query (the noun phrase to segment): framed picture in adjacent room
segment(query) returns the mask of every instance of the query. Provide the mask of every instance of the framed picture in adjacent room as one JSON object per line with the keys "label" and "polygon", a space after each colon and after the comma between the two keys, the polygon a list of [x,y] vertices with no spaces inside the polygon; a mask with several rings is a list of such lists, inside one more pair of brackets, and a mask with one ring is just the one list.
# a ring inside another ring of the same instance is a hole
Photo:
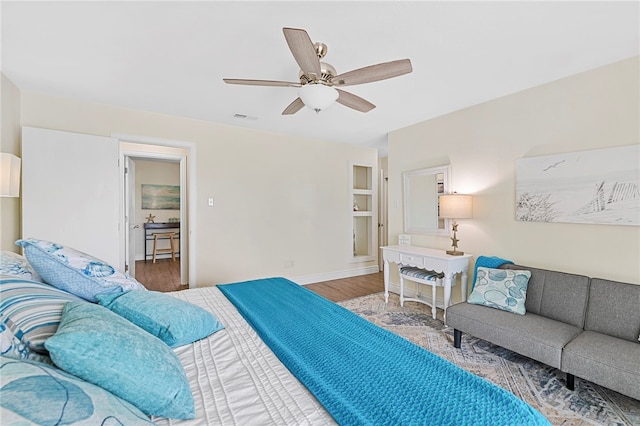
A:
{"label": "framed picture in adjacent room", "polygon": [[180,210],[180,186],[176,185],[167,185],[141,184],[141,208],[144,210]]}

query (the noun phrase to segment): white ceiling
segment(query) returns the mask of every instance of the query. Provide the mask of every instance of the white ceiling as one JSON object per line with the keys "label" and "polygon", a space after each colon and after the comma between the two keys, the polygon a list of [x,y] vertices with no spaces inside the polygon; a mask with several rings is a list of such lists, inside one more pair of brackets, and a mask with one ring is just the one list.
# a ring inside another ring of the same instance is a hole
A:
{"label": "white ceiling", "polygon": [[[377,147],[384,153],[387,133],[421,121],[639,54],[639,1],[567,2],[458,2],[344,1],[250,2],[11,2],[2,0],[2,72],[22,90],[276,132]],[[297,88],[225,85],[222,77],[297,81],[298,68],[281,32],[283,27],[306,28],[312,40],[325,43],[329,49],[324,61],[333,65],[339,73],[381,62],[410,57],[414,70],[411,74],[379,82],[344,88],[378,106],[369,113],[361,113],[337,104],[318,114],[307,108],[290,117],[280,113],[297,95]],[[256,119],[236,119],[233,114],[244,114]]]}

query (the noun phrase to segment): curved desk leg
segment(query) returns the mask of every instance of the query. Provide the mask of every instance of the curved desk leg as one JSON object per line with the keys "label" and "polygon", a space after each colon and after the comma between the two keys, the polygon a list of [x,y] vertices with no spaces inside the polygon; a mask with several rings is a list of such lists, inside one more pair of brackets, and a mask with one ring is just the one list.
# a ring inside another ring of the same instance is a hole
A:
{"label": "curved desk leg", "polygon": [[385,303],[388,303],[389,291],[389,263],[385,258],[384,263],[384,268],[383,266],[384,274],[384,295]]}

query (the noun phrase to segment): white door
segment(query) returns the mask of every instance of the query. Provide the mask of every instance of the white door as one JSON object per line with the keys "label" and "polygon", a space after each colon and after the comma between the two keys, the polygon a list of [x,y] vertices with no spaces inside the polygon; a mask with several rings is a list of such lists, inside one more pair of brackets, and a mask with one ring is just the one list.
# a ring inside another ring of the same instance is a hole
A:
{"label": "white door", "polygon": [[135,187],[135,162],[129,157],[125,157],[125,176],[124,174],[125,183],[124,187],[125,193],[124,202],[125,200],[125,236],[127,243],[125,246],[125,258],[126,260],[125,269],[131,276],[135,277],[135,267],[136,245],[137,229],[141,227],[135,223],[135,213],[136,209],[135,200],[136,196]]}
{"label": "white door", "polygon": [[122,269],[119,240],[119,215],[120,201],[118,160],[119,156],[118,140],[113,138],[26,127],[22,129],[22,234],[24,238],[30,237],[57,242],[89,254]]}

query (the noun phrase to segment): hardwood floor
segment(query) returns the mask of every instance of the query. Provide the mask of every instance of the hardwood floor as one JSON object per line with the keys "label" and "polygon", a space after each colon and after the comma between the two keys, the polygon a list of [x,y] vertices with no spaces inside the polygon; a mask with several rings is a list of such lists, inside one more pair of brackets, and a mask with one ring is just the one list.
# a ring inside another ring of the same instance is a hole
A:
{"label": "hardwood floor", "polygon": [[336,302],[375,293],[384,291],[384,276],[382,271],[378,273],[358,276],[305,285],[306,288],[330,300]]}
{"label": "hardwood floor", "polygon": [[149,290],[164,292],[176,291],[188,288],[188,286],[181,286],[180,267],[180,260],[178,257],[175,262],[170,259],[158,259],[155,264],[150,259],[146,262],[142,261],[136,261],[135,278]]}
{"label": "hardwood floor", "polygon": [[[383,291],[384,287],[383,272],[378,273],[334,280],[306,285],[306,288],[326,298],[335,302],[349,299]],[[180,285],[180,260],[178,259],[174,262],[170,259],[157,260],[155,264],[150,261],[136,261],[135,278],[149,290],[165,292],[183,290],[189,287]]]}

